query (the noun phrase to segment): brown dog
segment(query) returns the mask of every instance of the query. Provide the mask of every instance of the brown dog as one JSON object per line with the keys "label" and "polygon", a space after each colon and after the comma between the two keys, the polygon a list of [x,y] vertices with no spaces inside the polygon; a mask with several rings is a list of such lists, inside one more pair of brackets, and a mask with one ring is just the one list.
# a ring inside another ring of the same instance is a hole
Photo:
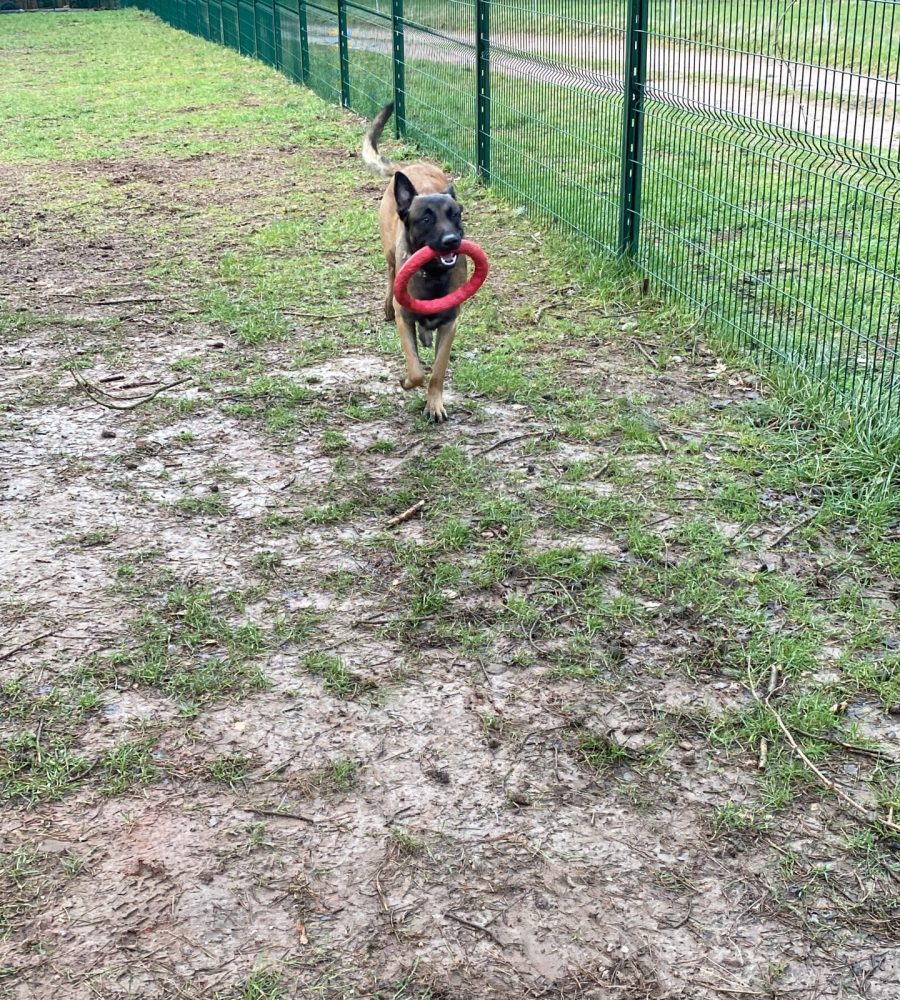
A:
{"label": "brown dog", "polygon": [[425,377],[418,351],[416,329],[423,346],[431,346],[432,332],[436,330],[434,363],[427,390],[426,413],[429,419],[438,423],[448,419],[443,402],[443,387],[459,311],[458,307],[432,316],[416,314],[400,306],[393,297],[393,284],[396,273],[410,255],[427,245],[442,255],[415,273],[407,286],[414,299],[432,299],[444,297],[467,280],[467,258],[456,253],[463,238],[461,219],[462,210],[449,179],[438,167],[425,163],[416,163],[399,169],[378,152],[378,140],[395,107],[390,103],[377,115],[364,139],[362,157],[367,167],[383,177],[391,178],[383,197],[379,214],[381,236],[387,267],[386,320],[395,320],[406,360],[407,374],[401,385],[407,390],[424,385]]}

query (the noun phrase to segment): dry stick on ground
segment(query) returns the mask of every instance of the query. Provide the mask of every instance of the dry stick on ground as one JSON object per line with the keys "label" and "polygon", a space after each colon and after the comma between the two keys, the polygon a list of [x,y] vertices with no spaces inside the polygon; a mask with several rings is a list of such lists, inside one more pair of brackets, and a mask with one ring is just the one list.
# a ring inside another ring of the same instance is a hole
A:
{"label": "dry stick on ground", "polygon": [[160,302],[164,301],[164,296],[131,296],[111,299],[101,300],[85,303],[88,305],[96,306],[105,305],[117,305],[156,302]]}
{"label": "dry stick on ground", "polygon": [[364,315],[372,312],[371,306],[366,308],[339,313],[324,313],[300,311],[294,311],[282,310],[282,315],[291,318],[307,318],[325,320],[334,320]]}
{"label": "dry stick on ground", "polygon": [[815,509],[793,525],[781,533],[768,547],[775,548],[788,538],[792,534],[812,521],[819,513],[819,509]]}
{"label": "dry stick on ground", "polygon": [[546,436],[546,431],[540,431],[538,432],[530,432],[517,435],[500,440],[486,448],[472,454],[471,458],[477,458],[487,454],[496,449],[507,444],[513,443],[524,439],[537,437],[542,438]]}
{"label": "dry stick on ground", "polygon": [[463,926],[482,933],[486,935],[494,941],[498,946],[503,947],[502,943],[490,928],[482,925],[456,914],[451,911],[447,911],[444,916],[455,921]]}
{"label": "dry stick on ground", "polygon": [[248,806],[244,809],[252,814],[266,816],[288,819],[294,819],[315,825],[317,821],[313,818],[306,815],[288,811],[282,811]]}
{"label": "dry stick on ground", "polygon": [[755,700],[769,712],[786,739],[792,750],[801,761],[818,779],[823,786],[829,790],[847,807],[870,824],[883,827],[900,835],[900,825],[893,822],[891,818],[885,819],[879,817],[844,792],[819,769],[805,754],[778,712],[771,706],[768,695],[765,699],[760,698],[753,680],[752,673],[748,668],[748,680],[751,693]]}
{"label": "dry stick on ground", "polygon": [[[150,401],[163,392],[176,387],[190,381],[189,377],[183,378],[171,383],[163,385],[153,392],[144,396],[118,399],[93,385],[82,377],[74,368],[69,370],[77,386],[85,392],[91,400],[106,408],[121,411],[130,410]],[[108,398],[103,399],[99,393]]]}
{"label": "dry stick on ground", "polygon": [[632,339],[632,343],[654,368],[659,369],[659,364],[638,341]]}
{"label": "dry stick on ground", "polygon": [[[769,701],[776,689],[780,668],[779,664],[773,664],[770,669],[770,674],[766,697],[766,701]],[[768,743],[764,735],[760,740],[760,747],[758,763],[759,770],[765,770],[768,758]]]}
{"label": "dry stick on ground", "polygon": [[900,760],[890,753],[878,747],[866,747],[842,741],[838,739],[820,734],[814,734],[799,729],[795,731],[800,735],[813,740],[825,742],[842,748],[848,751],[878,760],[882,760],[894,766],[900,765]]}
{"label": "dry stick on ground", "polygon": [[27,641],[4,652],[0,653],[0,662],[7,660],[17,653],[31,646],[41,640],[55,634],[54,632],[45,632],[34,637]]}
{"label": "dry stick on ground", "polygon": [[391,519],[384,525],[388,528],[393,527],[410,520],[416,516],[425,506],[425,500],[421,500],[409,508]]}

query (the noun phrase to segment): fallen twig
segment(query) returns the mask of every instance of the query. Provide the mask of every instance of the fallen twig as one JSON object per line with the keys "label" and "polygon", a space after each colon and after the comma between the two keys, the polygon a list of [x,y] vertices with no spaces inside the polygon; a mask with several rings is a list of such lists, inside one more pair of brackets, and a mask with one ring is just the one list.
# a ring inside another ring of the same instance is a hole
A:
{"label": "fallen twig", "polygon": [[778,712],[770,703],[769,696],[764,699],[760,698],[753,681],[752,672],[748,669],[748,679],[751,692],[755,700],[769,712],[793,751],[801,761],[818,779],[822,785],[830,791],[846,806],[869,823],[889,829],[900,835],[900,824],[894,823],[891,817],[885,819],[879,817],[847,794],[824,774],[805,754]]}
{"label": "fallen twig", "polygon": [[246,811],[259,815],[289,819],[294,819],[313,824],[317,822],[314,818],[306,815],[292,812],[273,810],[247,806]]}
{"label": "fallen twig", "polygon": [[10,658],[15,654],[31,646],[37,642],[54,634],[53,632],[47,632],[38,635],[21,644],[10,649],[0,654],[0,663]]}
{"label": "fallen twig", "polygon": [[325,313],[298,311],[282,311],[282,315],[291,318],[307,318],[323,320],[332,320],[353,317],[366,314],[372,311],[370,306],[362,309],[349,311],[341,313]]}
{"label": "fallen twig", "polygon": [[425,500],[421,500],[406,510],[392,518],[386,523],[385,527],[389,528],[394,527],[400,524],[408,521],[415,517],[425,506]]}
{"label": "fallen twig", "polygon": [[493,940],[498,946],[503,947],[502,943],[493,932],[489,928],[449,911],[445,912],[446,917],[468,928],[485,934]]}
{"label": "fallen twig", "polygon": [[792,534],[812,521],[819,513],[819,509],[815,509],[793,525],[781,533],[768,547],[775,548],[788,538]]}
{"label": "fallen twig", "polygon": [[132,296],[95,301],[87,304],[92,305],[115,305],[130,304],[165,301],[163,296]]}
{"label": "fallen twig", "polygon": [[[778,664],[773,664],[771,667],[766,699],[768,701],[776,689],[780,668]],[[760,749],[758,763],[758,767],[761,771],[766,769],[768,757],[768,743],[764,735],[760,740]]]}
{"label": "fallen twig", "polygon": [[546,432],[541,431],[537,432],[529,432],[502,439],[498,441],[486,448],[472,454],[472,458],[480,457],[502,446],[519,441],[524,439],[536,437],[544,437]]}
{"label": "fallen twig", "polygon": [[638,341],[632,340],[633,344],[652,366],[658,370],[660,366],[657,362]]}
{"label": "fallen twig", "polygon": [[76,369],[70,368],[70,372],[76,384],[80,388],[97,404],[113,410],[129,410],[150,401],[163,392],[176,387],[190,381],[189,376],[161,386],[153,392],[144,396],[119,398],[115,397],[84,379]]}

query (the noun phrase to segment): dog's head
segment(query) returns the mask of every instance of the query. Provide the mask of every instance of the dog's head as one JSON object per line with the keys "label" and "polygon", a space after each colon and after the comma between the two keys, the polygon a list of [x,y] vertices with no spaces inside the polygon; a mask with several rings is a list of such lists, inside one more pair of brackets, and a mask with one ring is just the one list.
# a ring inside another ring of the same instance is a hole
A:
{"label": "dog's head", "polygon": [[394,190],[397,212],[406,229],[408,244],[412,254],[427,246],[442,254],[434,263],[450,269],[456,264],[458,250],[464,235],[461,221],[462,207],[457,201],[453,187],[449,186],[444,192],[435,194],[419,194],[405,173],[397,172],[394,178]]}

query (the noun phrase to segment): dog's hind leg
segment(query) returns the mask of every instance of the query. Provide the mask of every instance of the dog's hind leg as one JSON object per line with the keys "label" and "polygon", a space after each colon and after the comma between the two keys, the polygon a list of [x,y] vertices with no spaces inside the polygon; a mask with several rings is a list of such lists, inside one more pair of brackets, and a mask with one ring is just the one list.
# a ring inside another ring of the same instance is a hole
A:
{"label": "dog's hind leg", "polygon": [[454,319],[438,328],[436,339],[435,357],[432,372],[427,391],[426,412],[428,419],[436,423],[441,423],[447,419],[447,414],[443,402],[443,392],[444,382],[456,329],[456,320]]}
{"label": "dog's hind leg", "polygon": [[407,377],[401,381],[402,389],[407,390],[419,387],[424,384],[425,377],[417,349],[415,322],[408,320],[405,314],[405,310],[398,310],[396,317],[396,323],[407,366]]}

